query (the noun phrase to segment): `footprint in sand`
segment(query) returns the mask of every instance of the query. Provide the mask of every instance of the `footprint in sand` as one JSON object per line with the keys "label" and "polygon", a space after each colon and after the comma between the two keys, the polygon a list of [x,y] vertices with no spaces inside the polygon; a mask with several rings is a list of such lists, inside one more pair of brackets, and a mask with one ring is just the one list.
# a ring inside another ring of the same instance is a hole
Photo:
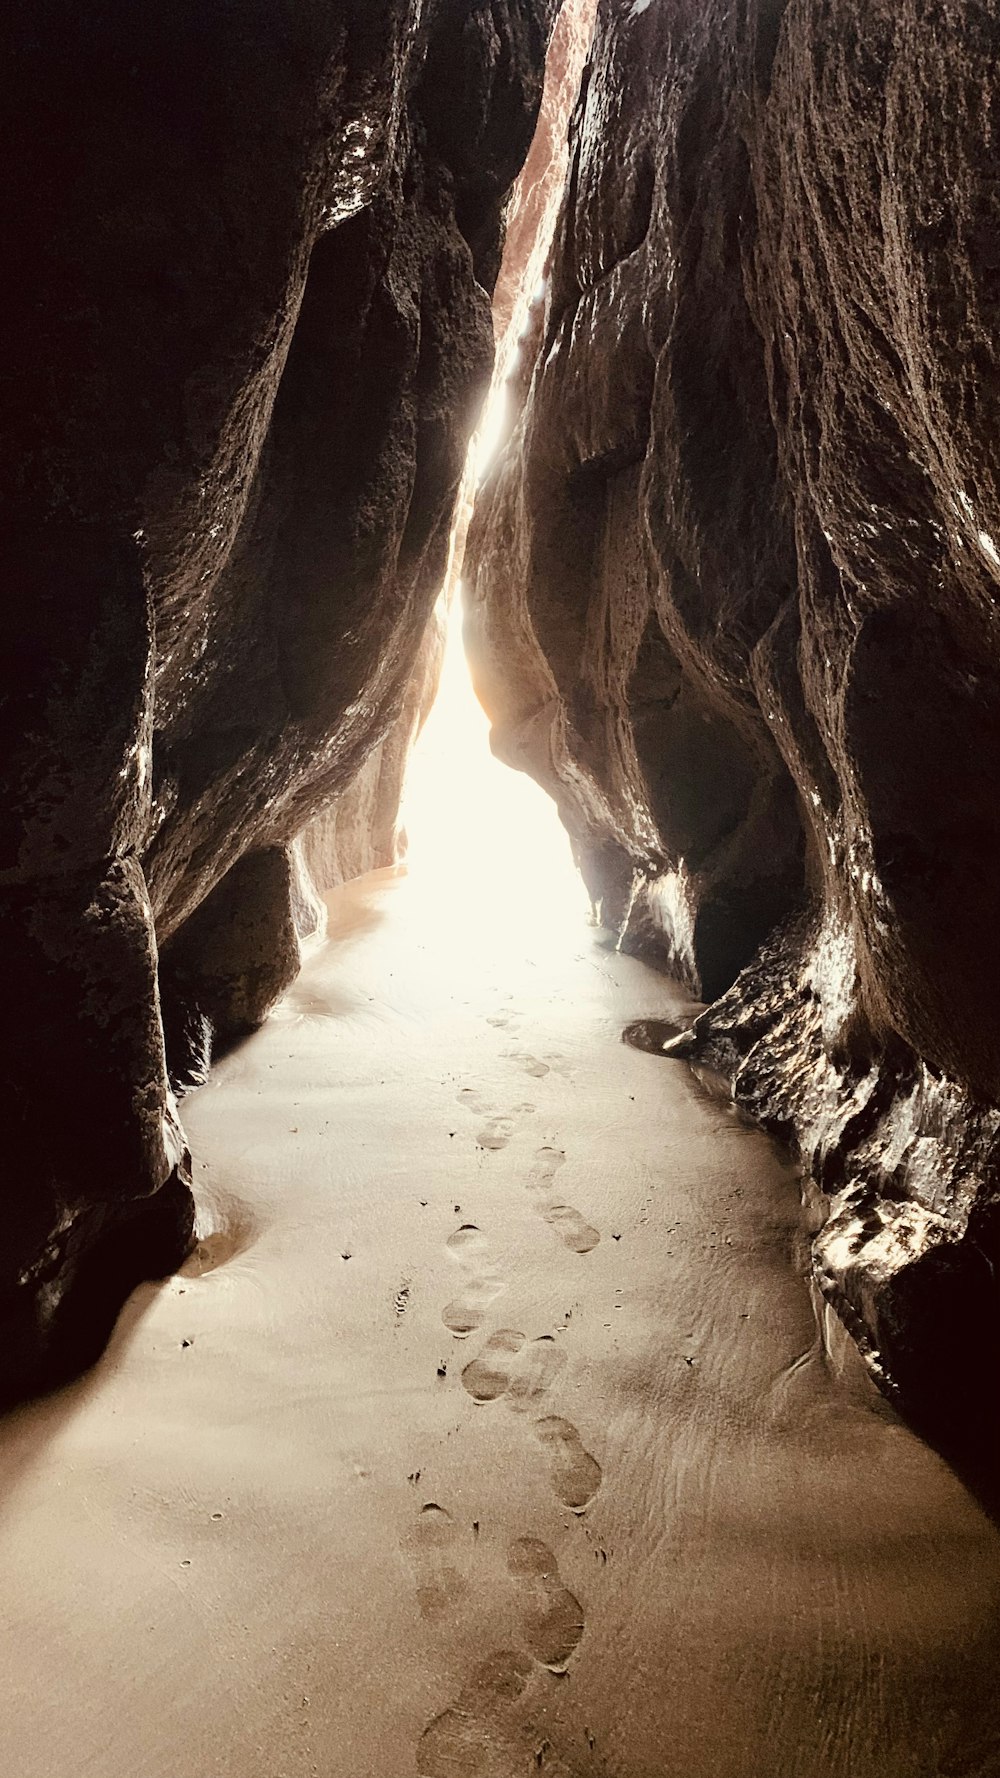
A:
{"label": "footprint in sand", "polygon": [[510,1140],[514,1127],[513,1119],[507,1116],[492,1116],[487,1121],[476,1135],[476,1144],[481,1148],[497,1151],[505,1147]]}
{"label": "footprint in sand", "polygon": [[519,1330],[499,1329],[487,1340],[480,1354],[465,1367],[462,1373],[462,1384],[475,1402],[482,1404],[506,1396],[512,1407],[523,1410],[535,1403],[550,1387],[565,1365],[567,1359],[551,1335],[544,1335],[530,1341]]}
{"label": "footprint in sand", "polygon": [[516,1330],[500,1329],[489,1338],[479,1356],[465,1367],[462,1373],[463,1385],[474,1400],[481,1403],[494,1400],[505,1393],[513,1375],[514,1361],[525,1345],[525,1336]]}
{"label": "footprint in sand", "polygon": [[[539,1212],[568,1248],[580,1254],[588,1253],[600,1243],[600,1232],[590,1225],[575,1208],[563,1202],[551,1198],[538,1204]],[[551,1147],[544,1147],[537,1151],[528,1183],[528,1190],[546,1192],[566,1159],[565,1152]]]}
{"label": "footprint in sand", "polygon": [[524,1536],[510,1545],[507,1556],[509,1572],[521,1585],[526,1596],[525,1641],[534,1659],[554,1673],[565,1672],[585,1630],[583,1610],[579,1600],[563,1585],[554,1553],[539,1539]]}
{"label": "footprint in sand", "polygon": [[527,1073],[536,1078],[542,1078],[552,1071],[569,1077],[571,1070],[564,1055],[555,1051],[544,1057],[539,1057],[530,1052],[514,1049],[503,1052],[504,1058],[516,1063]]}
{"label": "footprint in sand", "polygon": [[552,1467],[552,1480],[555,1493],[565,1506],[578,1515],[584,1512],[601,1485],[603,1471],[595,1458],[584,1449],[578,1431],[569,1421],[557,1416],[546,1416],[535,1421],[534,1431],[549,1456]]}
{"label": "footprint in sand", "polygon": [[490,1305],[507,1286],[490,1265],[488,1243],[478,1226],[465,1223],[448,1238],[446,1246],[450,1254],[468,1274],[463,1288],[446,1306],[442,1313],[442,1322],[456,1338],[464,1338],[482,1326]]}
{"label": "footprint in sand", "polygon": [[470,1223],[462,1225],[449,1236],[446,1242],[447,1249],[458,1258],[466,1262],[478,1260],[488,1251],[487,1239],[477,1225]]}
{"label": "footprint in sand", "polygon": [[513,1751],[503,1722],[508,1709],[522,1696],[535,1670],[532,1660],[522,1652],[496,1651],[479,1665],[453,1705],[432,1720],[424,1731],[417,1747],[416,1768],[420,1778],[508,1778],[513,1769]]}
{"label": "footprint in sand", "polygon": [[548,1206],[542,1212],[543,1218],[556,1232],[567,1247],[580,1254],[588,1253],[599,1244],[601,1238],[599,1232],[586,1222],[580,1213],[573,1207],[561,1203]]}
{"label": "footprint in sand", "polygon": [[530,1178],[529,1185],[533,1188],[543,1187],[551,1182],[560,1168],[566,1163],[566,1152],[550,1146],[544,1146],[537,1151]]}
{"label": "footprint in sand", "polygon": [[506,1391],[509,1406],[518,1411],[524,1411],[535,1405],[551,1387],[566,1365],[566,1355],[558,1346],[553,1335],[545,1334],[533,1339],[523,1352]]}
{"label": "footprint in sand", "polygon": [[507,1051],[504,1059],[509,1059],[518,1063],[525,1073],[534,1078],[540,1079],[546,1076],[550,1071],[549,1064],[528,1052],[516,1051]]}
{"label": "footprint in sand", "polygon": [[465,1109],[477,1115],[486,1114],[491,1108],[489,1102],[477,1089],[470,1087],[462,1089],[457,1095],[457,1101]]}
{"label": "footprint in sand", "polygon": [[535,1105],[525,1103],[515,1106],[510,1113],[498,1112],[493,1104],[475,1087],[465,1087],[458,1093],[457,1099],[464,1109],[486,1120],[477,1134],[476,1141],[480,1148],[497,1151],[506,1146],[514,1131],[516,1117],[520,1115],[534,1115]]}
{"label": "footprint in sand", "polygon": [[448,1511],[435,1502],[428,1502],[422,1508],[416,1523],[404,1541],[403,1547],[411,1562],[415,1573],[417,1600],[421,1615],[426,1619],[437,1620],[459,1603],[467,1591],[468,1583],[456,1560],[460,1555],[461,1532]]}
{"label": "footprint in sand", "polygon": [[449,1302],[442,1312],[442,1321],[455,1338],[463,1338],[482,1327],[490,1306],[507,1286],[498,1281],[481,1279],[470,1280],[461,1293]]}

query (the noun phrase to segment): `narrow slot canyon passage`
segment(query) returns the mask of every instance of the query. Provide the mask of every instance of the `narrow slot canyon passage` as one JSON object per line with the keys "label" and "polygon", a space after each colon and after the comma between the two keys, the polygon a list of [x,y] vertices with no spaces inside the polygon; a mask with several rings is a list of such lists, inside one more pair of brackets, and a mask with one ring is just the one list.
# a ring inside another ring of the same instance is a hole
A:
{"label": "narrow slot canyon passage", "polygon": [[21,1778],[139,1778],[513,1778],[536,1770],[569,1778],[815,1778],[987,1772],[1000,1729],[1000,1536],[951,1472],[886,1406],[829,1310],[817,1321],[808,1275],[810,1228],[795,1168],[685,1070],[622,1044],[622,1025],[648,1013],[684,1020],[685,996],[588,925],[563,835],[541,791],[491,759],[453,625],[441,699],[416,750],[407,800],[410,866],[373,873],[329,895],[329,934],[259,1032],[221,1061],[184,1111],[197,1162],[200,1245],[176,1277],[136,1292],[99,1367],[68,1389],[11,1417],[0,1454],[5,1687],[0,1766]]}
{"label": "narrow slot canyon passage", "polygon": [[10,635],[0,686],[0,1778],[1000,1778],[1000,942],[1000,179],[1000,0],[237,0],[10,2],[0,211],[10,267],[0,429],[0,561]]}

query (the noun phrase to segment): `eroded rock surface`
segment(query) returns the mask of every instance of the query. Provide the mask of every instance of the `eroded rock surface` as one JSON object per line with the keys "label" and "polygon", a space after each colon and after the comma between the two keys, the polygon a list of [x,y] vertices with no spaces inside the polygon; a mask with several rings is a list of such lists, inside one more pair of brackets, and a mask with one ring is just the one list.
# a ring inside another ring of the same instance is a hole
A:
{"label": "eroded rock surface", "polygon": [[184,1142],[169,1095],[159,1008],[156,946],[164,947],[163,999],[183,1074],[209,1025],[227,1035],[256,1021],[296,967],[289,844],[317,811],[346,790],[398,719],[440,580],[465,446],[493,360],[489,291],[500,263],[502,201],[531,141],[553,0],[252,0],[237,8],[31,5],[17,1],[7,20],[5,239],[11,265],[0,465],[11,662],[2,709],[4,972],[12,1002],[4,1036],[3,1395],[56,1379],[93,1354],[96,1297],[106,1324],[134,1281],[178,1262],[192,1233]]}
{"label": "eroded rock surface", "polygon": [[689,1050],[730,1073],[738,1099],[795,1141],[833,1201],[817,1250],[818,1276],[884,1376],[941,1422],[967,1414],[962,1380],[996,1378],[1000,998],[995,902],[1000,838],[1000,718],[997,277],[1000,199],[994,168],[996,23],[980,8],[806,0],[799,4],[601,0],[546,293],[535,307],[516,432],[480,500],[470,542],[471,626],[479,688],[493,716],[496,749],[555,794],[595,900],[628,942],[652,945],[709,1002]]}
{"label": "eroded rock surface", "polygon": [[541,106],[529,154],[514,185],[507,209],[503,258],[493,300],[494,329],[499,353],[494,378],[504,378],[518,349],[519,336],[539,281],[544,275],[564,187],[569,157],[569,121],[579,96],[582,73],[589,54],[598,0],[563,0],[548,49]]}
{"label": "eroded rock surface", "polygon": [[345,791],[304,828],[297,842],[310,880],[320,894],[369,871],[393,865],[405,850],[407,837],[400,825],[400,807],[405,776],[411,749],[436,696],[444,654],[445,624],[443,609],[435,608],[426,626],[398,717]]}

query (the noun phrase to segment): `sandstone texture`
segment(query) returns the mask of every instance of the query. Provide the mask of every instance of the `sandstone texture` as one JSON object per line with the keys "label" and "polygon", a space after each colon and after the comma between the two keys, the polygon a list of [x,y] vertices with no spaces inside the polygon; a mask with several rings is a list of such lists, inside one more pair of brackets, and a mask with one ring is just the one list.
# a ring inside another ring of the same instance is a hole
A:
{"label": "sandstone texture", "polygon": [[1,707],[3,972],[13,999],[3,1037],[4,1173],[0,1319],[4,1397],[56,1380],[91,1357],[130,1285],[179,1261],[192,1234],[186,1148],[167,1081],[196,1073],[209,1041],[252,1027],[297,967],[295,835],[348,788],[399,723],[438,588],[466,446],[493,360],[490,291],[500,263],[503,200],[531,142],[555,0],[260,0],[210,7],[183,0],[150,9],[15,0],[5,19],[4,232],[9,269],[0,482],[10,647]]}
{"label": "sandstone texture", "polygon": [[889,1387],[941,1428],[967,1423],[978,1388],[997,1374],[1000,952],[996,929],[1000,765],[999,188],[996,171],[998,23],[984,7],[853,0],[600,0],[593,49],[573,127],[569,176],[546,279],[515,380],[517,425],[479,500],[469,545],[470,633],[478,688],[494,720],[494,748],[553,792],[602,917],[629,944],[653,950],[710,1005],[680,1049],[729,1075],[737,1100],[794,1142],[830,1200],[815,1273]]}

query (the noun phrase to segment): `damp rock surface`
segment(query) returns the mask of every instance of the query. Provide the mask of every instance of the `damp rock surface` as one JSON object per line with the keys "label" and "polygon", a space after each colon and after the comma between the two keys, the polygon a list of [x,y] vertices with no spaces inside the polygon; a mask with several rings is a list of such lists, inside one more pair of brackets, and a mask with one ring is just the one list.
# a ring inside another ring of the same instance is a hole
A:
{"label": "damp rock surface", "polygon": [[[203,1066],[206,1043],[252,1026],[296,970],[294,836],[354,784],[374,750],[391,750],[446,557],[450,520],[467,441],[493,359],[490,291],[499,265],[503,198],[526,154],[538,105],[553,0],[294,0],[215,8],[175,0],[151,13],[115,1],[99,9],[14,3],[6,22],[4,240],[23,273],[4,293],[9,338],[0,444],[4,575],[13,645],[0,718],[0,860],[5,982],[14,997],[3,1040],[5,1171],[0,1319],[5,1331],[2,1394],[17,1393],[72,1370],[89,1344],[73,1293],[89,1253],[118,1302],[138,1275],[177,1264],[192,1235],[187,1153],[167,1084]],[[164,1057],[156,948],[164,955],[163,1005],[177,1055]]]}
{"label": "damp rock surface", "polygon": [[500,756],[534,774],[556,798],[603,920],[718,1005],[698,1023],[706,1063],[727,1068],[739,1100],[794,1142],[833,1201],[816,1271],[882,1374],[939,1414],[968,1413],[996,1366],[1000,965],[995,906],[1000,840],[1000,720],[997,253],[1000,213],[993,154],[995,25],[981,8],[809,0],[620,5],[601,0],[544,296],[513,388],[518,424],[478,503],[469,550],[473,657]]}

